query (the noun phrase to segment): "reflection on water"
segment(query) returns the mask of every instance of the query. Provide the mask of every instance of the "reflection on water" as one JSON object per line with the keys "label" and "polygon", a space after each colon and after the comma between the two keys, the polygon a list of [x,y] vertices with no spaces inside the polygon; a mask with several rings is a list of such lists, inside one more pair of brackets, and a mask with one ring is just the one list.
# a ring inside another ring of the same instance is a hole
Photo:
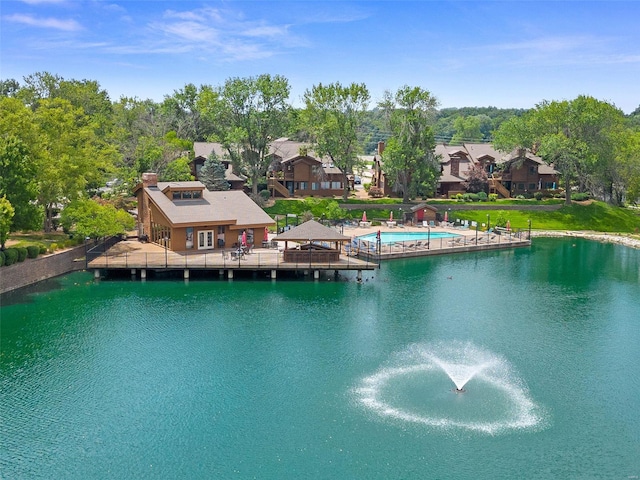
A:
{"label": "reflection on water", "polygon": [[[0,418],[2,429],[0,468],[3,478],[449,478],[454,470],[456,478],[614,478],[639,474],[640,384],[637,347],[640,342],[640,251],[572,239],[536,239],[532,248],[386,262],[359,286],[350,275],[342,281],[223,281],[217,280],[92,281],[91,274],[77,273],[56,280],[60,286],[1,303]],[[497,360],[470,375],[462,395],[453,394],[450,374],[466,377],[474,363],[445,353],[450,345],[468,346]],[[432,422],[410,421],[367,406],[365,400],[377,401],[414,419],[437,417],[458,424],[446,429]],[[517,422],[523,412],[532,414],[530,426],[471,429],[463,425]]]}

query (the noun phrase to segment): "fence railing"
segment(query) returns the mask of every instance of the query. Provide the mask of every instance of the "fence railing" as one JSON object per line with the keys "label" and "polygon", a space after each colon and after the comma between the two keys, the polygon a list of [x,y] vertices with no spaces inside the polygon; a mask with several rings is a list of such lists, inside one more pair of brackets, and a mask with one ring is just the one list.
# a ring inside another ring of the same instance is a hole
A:
{"label": "fence railing", "polygon": [[401,254],[415,252],[481,245],[498,245],[529,240],[529,232],[525,230],[512,231],[506,232],[479,232],[475,235],[461,235],[446,237],[437,237],[406,241],[398,241],[390,243],[379,243],[375,241],[356,239],[344,246],[345,253],[350,256],[356,256],[360,255],[367,259],[377,255]]}
{"label": "fence railing", "polygon": [[284,261],[282,252],[265,252],[255,251],[249,254],[232,254],[228,251],[202,252],[175,252],[168,250],[164,252],[126,252],[118,253],[102,252],[98,255],[92,253],[88,262],[88,268],[157,269],[271,269],[289,269],[293,270],[306,269],[347,269],[370,268],[377,266],[376,262],[344,256],[336,260],[316,261],[315,259],[298,256],[295,261]]}

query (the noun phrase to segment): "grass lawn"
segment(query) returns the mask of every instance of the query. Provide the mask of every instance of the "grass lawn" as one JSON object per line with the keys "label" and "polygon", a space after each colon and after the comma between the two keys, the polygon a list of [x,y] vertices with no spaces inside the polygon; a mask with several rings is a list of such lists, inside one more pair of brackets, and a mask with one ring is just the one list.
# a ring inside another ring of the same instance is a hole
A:
{"label": "grass lawn", "polygon": [[[495,225],[500,219],[509,221],[512,229],[521,229],[528,228],[528,220],[531,220],[532,228],[538,230],[590,230],[600,232],[610,232],[639,234],[640,230],[640,210],[628,208],[614,207],[603,202],[591,202],[587,204],[581,204],[575,203],[570,206],[563,206],[555,211],[509,210],[501,210],[500,205],[510,205],[517,204],[523,201],[486,202],[482,204],[496,207],[490,210],[459,210],[452,213],[450,220],[458,218],[465,220],[476,221],[481,224],[487,222],[488,213],[491,225]],[[265,209],[270,215],[301,214],[308,210],[309,205],[302,200],[294,199],[276,200],[273,206]],[[387,209],[374,209],[367,211],[367,206],[374,202],[353,202],[348,203],[359,203],[363,208],[347,211],[347,218],[354,220],[360,219],[365,210],[369,220],[389,218],[391,210]],[[322,206],[332,199],[316,199],[317,204],[312,212],[318,218],[322,213]],[[392,203],[392,199],[379,199],[375,203]],[[548,204],[549,202],[532,201],[526,204]],[[398,218],[398,211],[394,210],[394,217]],[[445,202],[432,202],[436,204],[445,205]],[[563,203],[563,201],[554,201],[550,203]],[[472,208],[472,204],[467,204]],[[337,202],[342,203],[341,199]]]}
{"label": "grass lawn", "polygon": [[78,242],[70,241],[68,234],[60,232],[45,233],[43,232],[35,232],[21,233],[18,232],[9,234],[9,238],[6,243],[6,247],[25,247],[29,245],[42,245],[46,246],[48,251],[51,245],[55,244],[61,247],[65,245],[75,244]]}

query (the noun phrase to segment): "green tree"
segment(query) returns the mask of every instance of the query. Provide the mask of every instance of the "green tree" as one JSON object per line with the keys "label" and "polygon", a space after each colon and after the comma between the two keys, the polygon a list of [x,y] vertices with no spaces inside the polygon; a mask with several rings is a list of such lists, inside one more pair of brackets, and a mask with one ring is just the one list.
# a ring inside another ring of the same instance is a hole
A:
{"label": "green tree", "polygon": [[480,116],[469,116],[467,117],[457,117],[454,121],[454,125],[455,133],[451,139],[452,144],[475,143],[483,141],[483,134],[481,129],[482,119]]}
{"label": "green tree", "polygon": [[0,139],[0,196],[6,197],[14,207],[15,211],[11,231],[37,229],[42,220],[41,210],[35,202],[37,198],[36,164],[24,142],[13,135],[2,135]]}
{"label": "green tree", "polygon": [[205,162],[198,175],[199,180],[204,184],[209,191],[224,191],[229,190],[229,183],[225,177],[225,166],[220,162],[215,153],[212,152]]}
{"label": "green tree", "polygon": [[598,183],[610,192],[615,181],[612,168],[616,155],[615,137],[623,124],[623,113],[611,105],[587,96],[580,96],[571,101],[544,101],[521,117],[515,117],[501,125],[495,134],[494,146],[503,151],[511,151],[515,149],[520,151],[533,150],[562,174],[564,181],[566,194],[565,199],[566,204],[571,204],[571,185],[578,184],[582,190],[590,184]]}
{"label": "green tree", "polygon": [[43,153],[37,168],[38,194],[38,201],[45,209],[44,231],[49,232],[53,227],[53,217],[55,209],[66,202],[85,197],[87,185],[101,183],[107,166],[113,163],[114,150],[107,145],[96,135],[95,127],[90,118],[83,113],[82,109],[73,107],[68,101],[60,99],[46,99],[41,101],[34,115],[40,134],[40,147]]}
{"label": "green tree", "polygon": [[385,92],[384,98],[379,107],[384,109],[389,129],[393,135],[388,141],[383,154],[384,168],[386,175],[393,183],[397,191],[402,191],[403,201],[408,202],[411,196],[415,195],[419,185],[426,186],[426,190],[434,190],[440,170],[438,160],[435,154],[435,141],[431,127],[437,104],[437,100],[429,92],[418,87],[403,86],[394,95],[390,91]]}
{"label": "green tree", "polygon": [[343,200],[348,198],[348,175],[352,173],[354,167],[357,163],[357,154],[359,153],[358,132],[370,99],[369,91],[365,85],[353,83],[347,86],[343,86],[338,82],[327,85],[318,84],[306,91],[303,97],[305,103],[304,118],[305,125],[314,137],[314,148],[319,156],[328,156],[335,167],[341,171],[343,176]]}
{"label": "green tree", "polygon": [[194,179],[191,173],[190,162],[187,157],[181,157],[171,162],[170,162],[164,170],[159,176],[162,180],[160,181],[171,182],[190,181]]}
{"label": "green tree", "polygon": [[264,74],[256,77],[240,78],[230,78],[220,88],[203,87],[199,97],[198,108],[214,128],[213,139],[221,142],[227,151],[236,171],[249,176],[253,195],[257,197],[259,180],[265,175],[270,162],[269,149],[271,140],[279,138],[287,129],[288,112],[290,108],[287,102],[290,94],[290,88],[288,80],[284,76]]}
{"label": "green tree", "polygon": [[14,213],[14,209],[10,202],[7,199],[5,195],[0,198],[0,250],[4,250],[6,241],[11,230],[13,219]]}
{"label": "green tree", "polygon": [[61,214],[61,223],[66,230],[77,234],[83,237],[97,238],[122,234],[135,227],[135,221],[132,216],[122,210],[118,210],[110,204],[102,205],[93,200],[82,199],[74,201],[65,207]]}

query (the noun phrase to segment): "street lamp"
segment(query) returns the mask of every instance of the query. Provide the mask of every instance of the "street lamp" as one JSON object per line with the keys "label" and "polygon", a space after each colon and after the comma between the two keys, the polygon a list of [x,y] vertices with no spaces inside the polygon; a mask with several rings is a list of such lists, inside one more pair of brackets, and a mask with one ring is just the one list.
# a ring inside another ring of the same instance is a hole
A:
{"label": "street lamp", "polygon": [[168,249],[167,251],[168,245],[168,238],[166,235],[164,238],[165,256],[165,268],[168,268]]}
{"label": "street lamp", "polygon": [[490,228],[490,214],[487,214],[487,232],[489,232]]}
{"label": "street lamp", "polygon": [[90,239],[89,235],[88,237],[87,235],[85,238],[85,269],[88,269],[88,242]]}

